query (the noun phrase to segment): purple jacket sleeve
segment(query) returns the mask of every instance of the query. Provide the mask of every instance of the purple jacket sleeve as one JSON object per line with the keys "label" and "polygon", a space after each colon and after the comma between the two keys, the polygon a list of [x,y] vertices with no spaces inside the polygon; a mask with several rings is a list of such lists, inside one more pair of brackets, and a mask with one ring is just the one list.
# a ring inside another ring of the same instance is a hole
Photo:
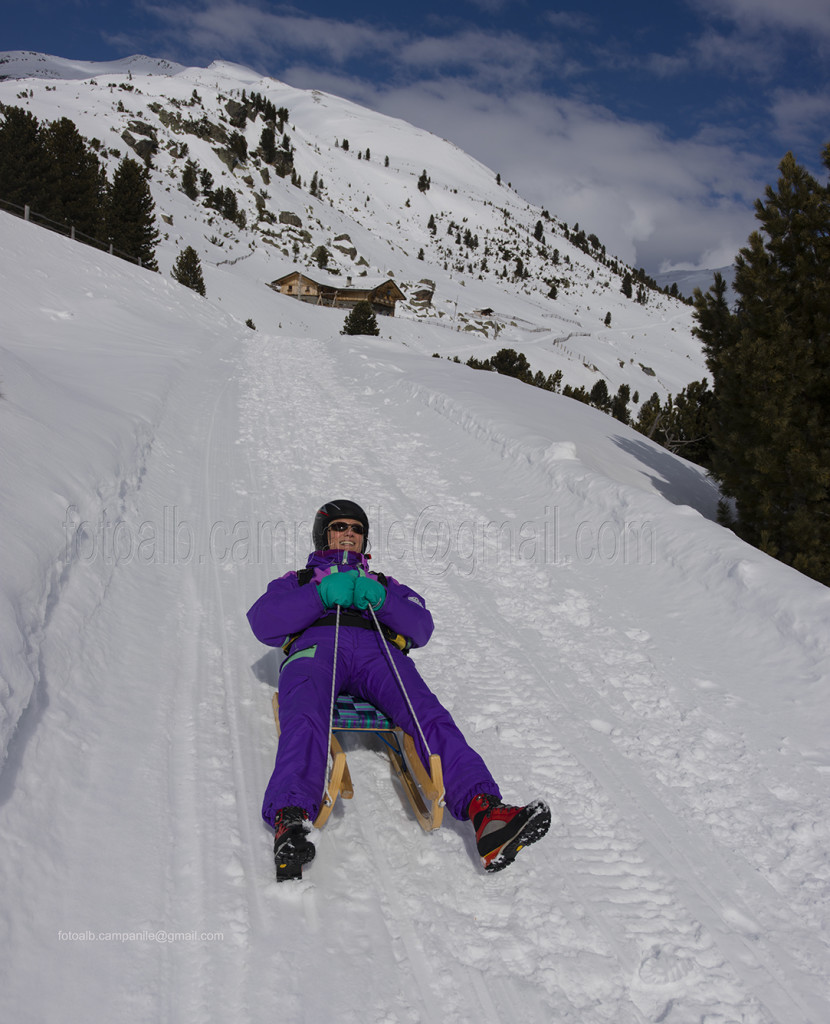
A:
{"label": "purple jacket sleeve", "polygon": [[415,646],[423,647],[431,637],[434,627],[432,616],[426,606],[422,597],[413,590],[391,578],[387,578],[387,592],[385,600],[377,615],[379,621],[400,634],[411,638]]}
{"label": "purple jacket sleeve", "polygon": [[313,585],[299,586],[296,572],[290,572],[270,583],[265,594],[256,601],[247,614],[248,620],[255,635],[261,642],[270,646],[281,647],[289,636],[306,628],[327,612],[319,593],[318,587]]}
{"label": "purple jacket sleeve", "polygon": [[[270,583],[265,594],[256,601],[247,614],[253,633],[261,643],[280,648],[288,637],[307,628],[330,611],[324,606],[317,585],[300,586],[296,572],[292,571]],[[401,635],[411,638],[415,646],[422,647],[427,643],[433,632],[433,619],[422,598],[415,591],[393,579],[388,577],[386,598],[377,615],[379,621]]]}

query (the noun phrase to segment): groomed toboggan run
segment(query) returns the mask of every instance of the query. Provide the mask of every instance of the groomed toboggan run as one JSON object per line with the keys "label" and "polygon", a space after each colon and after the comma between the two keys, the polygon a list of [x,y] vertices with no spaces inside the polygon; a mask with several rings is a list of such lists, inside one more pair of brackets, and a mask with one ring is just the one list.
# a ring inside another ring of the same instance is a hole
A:
{"label": "groomed toboggan run", "polygon": [[[473,340],[439,318],[394,317],[375,338],[341,336],[343,311],[309,307],[270,291],[261,253],[206,264],[206,300],[172,282],[168,248],[155,275],[0,213],[0,935],[0,1018],[22,1022],[174,1022],[414,1024],[520,1021],[536,1024],[822,1024],[830,1016],[828,590],[745,545],[715,522],[718,492],[701,471],[584,404],[431,355],[467,355]],[[377,743],[344,739],[355,793],[315,836],[317,855],[300,882],[276,884],[270,834],[259,814],[277,743],[272,708],[278,657],[253,638],[244,614],[272,578],[306,563],[313,511],[331,497],[353,497],[372,517],[373,568],[402,579],[425,597],[437,624],[433,640],[412,656],[514,802],[542,796],[554,811],[550,833],[497,876],[481,871],[470,826],[450,819],[429,835],[418,824]],[[696,376],[687,309],[619,304],[612,333],[577,336],[568,343],[628,374],[653,364],[672,391]],[[522,331],[537,299],[516,295],[517,322],[475,350],[526,346],[532,366],[552,370],[554,327]],[[469,306],[505,306],[505,291],[470,280]],[[403,261],[383,234],[351,229],[364,245]],[[295,101],[302,116],[327,117],[328,97]],[[178,229],[191,211],[175,188],[168,199]],[[560,302],[578,332],[581,298]],[[72,89],[33,94],[45,104],[75,95]],[[79,108],[105,91],[77,86]],[[454,299],[442,277],[440,302]]]}

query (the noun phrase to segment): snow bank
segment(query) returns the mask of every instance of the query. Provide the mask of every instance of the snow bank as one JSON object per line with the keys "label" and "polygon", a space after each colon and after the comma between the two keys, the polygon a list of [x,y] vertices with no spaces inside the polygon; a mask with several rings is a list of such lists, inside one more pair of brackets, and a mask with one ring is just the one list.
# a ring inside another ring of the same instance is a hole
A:
{"label": "snow bank", "polygon": [[0,301],[3,323],[0,363],[3,398],[0,402],[0,507],[4,529],[0,535],[0,709],[0,758],[5,758],[10,737],[39,683],[39,640],[75,561],[96,559],[95,545],[118,542],[118,521],[140,483],[172,382],[193,369],[217,327],[216,313],[188,291],[156,274],[143,272],[2,213],[3,246],[0,250]]}

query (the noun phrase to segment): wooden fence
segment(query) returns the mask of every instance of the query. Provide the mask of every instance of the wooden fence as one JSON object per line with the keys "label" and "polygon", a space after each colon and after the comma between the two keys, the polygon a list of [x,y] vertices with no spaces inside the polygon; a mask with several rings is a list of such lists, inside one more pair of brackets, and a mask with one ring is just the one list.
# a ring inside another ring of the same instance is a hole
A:
{"label": "wooden fence", "polygon": [[142,260],[114,247],[112,243],[102,241],[77,230],[74,225],[56,221],[32,211],[28,205],[22,206],[0,199],[0,210],[7,212],[24,220],[65,236],[140,266],[143,266]]}

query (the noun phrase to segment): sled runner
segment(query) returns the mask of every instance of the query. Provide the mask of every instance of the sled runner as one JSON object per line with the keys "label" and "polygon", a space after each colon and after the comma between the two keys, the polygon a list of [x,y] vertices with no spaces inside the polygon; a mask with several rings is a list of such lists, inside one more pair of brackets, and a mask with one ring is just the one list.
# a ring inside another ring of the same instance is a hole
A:
{"label": "sled runner", "polygon": [[[332,769],[326,798],[313,824],[320,829],[330,816],[337,798],[352,799],[354,791],[345,753],[335,732],[373,732],[384,744],[395,774],[399,780],[421,826],[428,832],[441,826],[444,804],[444,793],[442,769],[439,755],[431,754],[428,771],[418,755],[412,738],[371,704],[343,693],[335,702],[330,749]],[[274,693],[272,703],[278,735],[280,731],[278,693]]]}

